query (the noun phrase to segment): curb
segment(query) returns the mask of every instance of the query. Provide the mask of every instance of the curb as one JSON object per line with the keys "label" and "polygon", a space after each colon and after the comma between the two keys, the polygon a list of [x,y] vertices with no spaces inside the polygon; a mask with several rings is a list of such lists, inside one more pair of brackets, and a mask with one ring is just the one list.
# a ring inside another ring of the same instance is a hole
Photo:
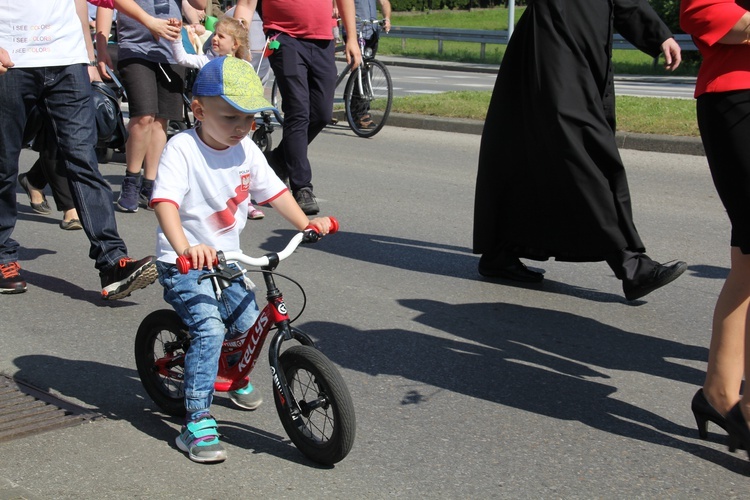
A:
{"label": "curb", "polygon": [[[705,156],[705,152],[700,138],[631,133],[632,132],[617,132],[615,137],[618,148],[641,151],[698,156]],[[483,130],[484,122],[479,120],[452,118],[445,118],[433,116],[398,113],[391,113],[388,118],[387,126],[459,133],[481,135]],[[344,111],[338,111],[333,114],[341,121],[346,122]]]}

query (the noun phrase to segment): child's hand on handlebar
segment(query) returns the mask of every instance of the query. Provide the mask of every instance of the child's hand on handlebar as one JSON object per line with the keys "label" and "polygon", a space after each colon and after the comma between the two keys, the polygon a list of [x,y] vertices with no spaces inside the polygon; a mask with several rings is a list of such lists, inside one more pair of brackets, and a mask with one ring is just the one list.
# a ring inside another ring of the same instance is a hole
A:
{"label": "child's hand on handlebar", "polygon": [[318,218],[311,219],[308,227],[314,228],[320,235],[320,236],[324,236],[330,233],[335,232],[331,218],[327,217],[316,217]]}
{"label": "child's hand on handlebar", "polygon": [[200,245],[190,246],[181,253],[191,259],[192,269],[197,270],[206,267],[210,270],[213,268],[213,265],[217,258],[217,253],[215,249],[205,244],[198,244]]}

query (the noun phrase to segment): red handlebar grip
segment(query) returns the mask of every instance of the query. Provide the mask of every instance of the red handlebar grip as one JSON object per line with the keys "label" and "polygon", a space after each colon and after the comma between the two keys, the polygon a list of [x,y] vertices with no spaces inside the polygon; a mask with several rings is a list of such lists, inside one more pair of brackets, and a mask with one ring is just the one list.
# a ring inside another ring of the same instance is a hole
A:
{"label": "red handlebar grip", "polygon": [[329,234],[333,234],[337,232],[339,229],[339,223],[337,219],[331,216],[329,216],[330,224]]}
{"label": "red handlebar grip", "polygon": [[177,258],[176,264],[178,271],[182,274],[187,274],[192,267],[192,262],[189,256],[182,255]]}
{"label": "red handlebar grip", "polygon": [[[176,263],[178,270],[182,274],[187,274],[192,268],[192,261],[190,257],[186,255],[182,255],[177,258]],[[214,266],[218,264],[218,259],[214,259],[213,264]]]}

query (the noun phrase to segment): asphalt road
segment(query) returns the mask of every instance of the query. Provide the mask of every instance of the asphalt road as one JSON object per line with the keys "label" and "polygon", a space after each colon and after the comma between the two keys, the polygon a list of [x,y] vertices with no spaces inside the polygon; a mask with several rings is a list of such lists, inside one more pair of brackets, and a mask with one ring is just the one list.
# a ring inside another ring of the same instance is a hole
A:
{"label": "asphalt road", "polygon": [[[448,91],[461,91],[466,90],[489,91],[493,90],[499,66],[493,65],[412,59],[403,57],[385,56],[378,55],[378,59],[385,63],[389,68],[394,83],[394,96],[440,93]],[[695,87],[695,78],[674,76],[665,71],[662,75],[652,76],[624,75],[615,75],[615,87],[617,95],[624,95],[646,97],[664,97],[686,99],[692,99]],[[339,63],[339,68],[343,67],[343,63]]]}
{"label": "asphalt road", "polygon": [[[261,357],[254,380],[267,400],[255,413],[236,412],[220,394],[213,407],[230,455],[224,465],[204,466],[192,463],[172,444],[180,422],[158,413],[139,383],[133,359],[133,338],[141,319],[164,305],[158,284],[115,304],[100,301],[97,281],[82,232],[62,232],[57,218],[34,215],[19,188],[20,217],[15,236],[21,243],[21,263],[30,283],[28,293],[2,297],[0,370],[105,416],[86,424],[7,442],[0,447],[0,498],[377,498],[748,498],[750,463],[744,453],[729,454],[715,426],[708,441],[698,440],[689,400],[703,381],[713,304],[728,270],[728,222],[715,193],[703,157],[623,150],[633,194],[635,220],[651,256],[659,260],[684,259],[690,270],[675,283],[635,303],[624,302],[619,283],[605,264],[531,263],[547,272],[543,285],[517,286],[480,279],[470,245],[478,135],[388,127],[372,140],[364,140],[343,129],[326,129],[311,147],[315,187],[323,213],[338,216],[343,229],[314,246],[304,247],[278,269],[304,284],[310,302],[298,324],[340,368],[352,394],[357,412],[357,436],[351,455],[331,469],[310,464],[289,442],[275,413],[266,365]],[[264,221],[250,221],[242,242],[250,254],[281,248],[291,233],[270,208]],[[117,215],[119,228],[136,257],[153,251],[155,220],[151,211]],[[112,162],[101,169],[118,190],[125,166]],[[28,170],[35,156],[24,150],[21,170]],[[288,294],[292,310],[299,294]]]}

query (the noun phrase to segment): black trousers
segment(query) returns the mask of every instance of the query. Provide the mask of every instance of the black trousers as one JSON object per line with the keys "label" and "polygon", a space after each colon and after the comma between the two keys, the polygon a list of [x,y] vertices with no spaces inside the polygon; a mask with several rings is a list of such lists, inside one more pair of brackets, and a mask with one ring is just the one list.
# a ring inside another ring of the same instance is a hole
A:
{"label": "black trousers", "polygon": [[282,98],[282,110],[284,114],[283,139],[273,153],[275,162],[284,167],[289,176],[290,185],[294,194],[304,187],[312,188],[312,172],[307,153],[309,145],[323,128],[331,121],[336,80],[336,68],[334,54],[335,44],[334,40],[318,40],[296,39],[281,32],[276,39],[280,44],[279,48],[275,49],[269,58]]}
{"label": "black trousers", "polygon": [[44,117],[44,124],[38,133],[32,145],[32,149],[39,152],[39,157],[27,173],[27,179],[32,187],[42,190],[49,184],[55,201],[57,210],[63,212],[75,208],[72,196],[66,175],[64,161],[58,152],[58,148],[54,133]]}
{"label": "black trousers", "polygon": [[624,249],[607,256],[606,261],[615,274],[617,278],[623,281],[639,282],[646,279],[651,275],[652,271],[658,264],[644,253],[631,251],[627,249]]}

